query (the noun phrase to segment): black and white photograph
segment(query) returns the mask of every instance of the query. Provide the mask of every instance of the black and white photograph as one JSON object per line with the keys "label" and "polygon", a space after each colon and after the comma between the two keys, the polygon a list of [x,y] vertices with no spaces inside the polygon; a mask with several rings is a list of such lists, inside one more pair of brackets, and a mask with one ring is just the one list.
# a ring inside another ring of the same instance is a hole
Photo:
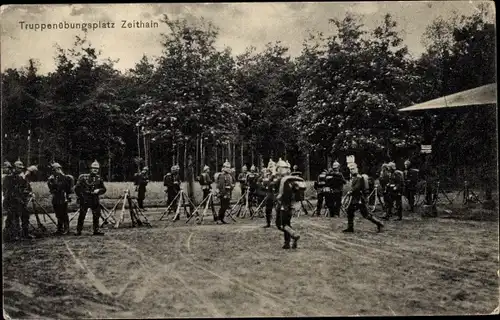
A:
{"label": "black and white photograph", "polygon": [[191,318],[499,315],[500,299],[497,84],[496,73],[496,14],[494,1],[466,1],[244,2],[53,4],[9,4],[0,6],[1,46],[2,285],[3,319],[148,319]]}

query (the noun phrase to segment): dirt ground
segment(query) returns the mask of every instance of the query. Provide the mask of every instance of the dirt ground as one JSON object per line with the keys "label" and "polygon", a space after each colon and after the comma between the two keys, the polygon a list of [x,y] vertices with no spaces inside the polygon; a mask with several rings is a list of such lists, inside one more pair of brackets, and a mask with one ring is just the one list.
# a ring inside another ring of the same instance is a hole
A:
{"label": "dirt ground", "polygon": [[[237,218],[228,225],[216,225],[208,215],[203,224],[187,223],[184,215],[175,223],[168,219],[157,221],[162,210],[155,208],[145,212],[153,227],[128,228],[128,215],[122,228],[105,230],[105,237],[91,237],[91,215],[87,217],[83,236],[50,237],[3,245],[4,310],[12,318],[111,318],[291,316],[392,315],[414,315],[489,314],[499,305],[499,289],[498,222],[461,221],[455,219],[421,218],[416,215],[406,215],[404,221],[387,221],[385,232],[378,234],[374,225],[360,217],[355,220],[355,234],[344,234],[340,231],[346,226],[346,218],[311,217],[305,214],[293,219],[292,224],[302,236],[297,250],[282,250],[283,234],[275,228],[263,229],[264,219]],[[46,227],[54,227],[47,218]],[[74,231],[76,218],[71,225]]]}

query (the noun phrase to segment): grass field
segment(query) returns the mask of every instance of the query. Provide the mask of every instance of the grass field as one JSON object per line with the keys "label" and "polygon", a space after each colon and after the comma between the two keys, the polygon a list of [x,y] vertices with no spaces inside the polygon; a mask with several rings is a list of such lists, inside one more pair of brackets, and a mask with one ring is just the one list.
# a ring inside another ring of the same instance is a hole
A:
{"label": "grass field", "polygon": [[[417,214],[405,215],[404,221],[388,221],[384,233],[377,234],[374,226],[365,220],[356,217],[354,234],[341,234],[346,222],[345,216],[334,218],[300,216],[291,223],[302,235],[298,250],[281,250],[283,235],[276,228],[262,229],[263,219],[240,219],[228,225],[215,225],[209,216],[202,225],[185,222],[185,217],[175,223],[168,219],[157,221],[163,208],[150,208],[146,213],[153,228],[127,228],[129,217],[125,216],[125,224],[117,229],[105,229],[106,235],[102,237],[91,237],[91,216],[87,216],[83,237],[48,237],[35,240],[4,244],[4,309],[12,318],[109,318],[287,316],[476,314],[488,314],[499,305],[498,256],[498,222],[484,221],[464,221],[453,219],[422,219]],[[46,226],[55,230],[49,221]],[[74,230],[76,221],[70,226]]]}

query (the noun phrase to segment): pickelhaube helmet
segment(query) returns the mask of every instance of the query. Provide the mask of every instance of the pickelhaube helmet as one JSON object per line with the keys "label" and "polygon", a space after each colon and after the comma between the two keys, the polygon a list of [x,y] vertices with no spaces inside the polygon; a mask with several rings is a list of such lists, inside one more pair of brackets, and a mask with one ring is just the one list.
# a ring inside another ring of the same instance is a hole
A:
{"label": "pickelhaube helmet", "polygon": [[24,168],[24,164],[23,163],[19,158],[16,162],[15,160],[14,166],[17,168]]}
{"label": "pickelhaube helmet", "polygon": [[339,162],[335,161],[334,162],[332,165],[333,170],[334,169],[338,169],[340,166]]}
{"label": "pickelhaube helmet", "polygon": [[255,165],[252,165],[250,169],[250,171],[254,172],[256,169]]}
{"label": "pickelhaube helmet", "polygon": [[91,168],[95,169],[99,169],[100,167],[99,163],[98,163],[96,159],[91,165]]}
{"label": "pickelhaube helmet", "polygon": [[179,171],[180,168],[179,165],[174,165],[171,167],[171,171]]}
{"label": "pickelhaube helmet", "polygon": [[411,163],[409,159],[408,159],[406,160],[405,160],[404,164],[406,165],[410,165]]}
{"label": "pickelhaube helmet", "polygon": [[290,164],[289,163],[284,161],[280,158],[279,158],[278,162],[276,164],[276,168],[290,168]]}
{"label": "pickelhaube helmet", "polygon": [[203,168],[203,171],[208,171],[210,169],[209,166],[205,165]]}
{"label": "pickelhaube helmet", "polygon": [[357,164],[354,162],[349,162],[347,166],[348,166],[349,169],[356,168],[357,168]]}
{"label": "pickelhaube helmet", "polygon": [[27,171],[32,172],[36,172],[38,171],[38,167],[36,165],[32,165],[28,167],[27,170]]}
{"label": "pickelhaube helmet", "polygon": [[247,171],[248,170],[246,165],[243,165],[242,170],[243,171]]}
{"label": "pickelhaube helmet", "polygon": [[272,168],[276,167],[276,164],[271,158],[268,163],[267,169],[268,168]]}
{"label": "pickelhaube helmet", "polygon": [[12,164],[8,161],[6,161],[3,163],[3,167],[7,169],[12,168]]}
{"label": "pickelhaube helmet", "polygon": [[55,162],[52,164],[52,169],[54,169],[54,170],[59,168],[63,168],[62,167],[59,163]]}
{"label": "pickelhaube helmet", "polygon": [[397,169],[396,168],[396,164],[393,162],[389,162],[388,164],[388,168],[392,169],[393,170]]}

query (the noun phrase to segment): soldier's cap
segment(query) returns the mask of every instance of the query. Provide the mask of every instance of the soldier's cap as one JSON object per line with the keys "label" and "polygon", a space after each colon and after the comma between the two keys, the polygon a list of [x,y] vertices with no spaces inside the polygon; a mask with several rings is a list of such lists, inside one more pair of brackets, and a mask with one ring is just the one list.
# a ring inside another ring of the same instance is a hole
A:
{"label": "soldier's cap", "polygon": [[290,164],[289,163],[284,161],[280,158],[279,159],[277,163],[276,162],[276,167],[279,168],[290,168]]}
{"label": "soldier's cap", "polygon": [[335,169],[339,168],[340,166],[340,164],[336,161],[332,164],[332,168]]}
{"label": "soldier's cap", "polygon": [[20,168],[24,168],[24,165],[22,161],[18,159],[19,160],[15,161],[14,166]]}
{"label": "soldier's cap", "polygon": [[53,169],[62,168],[62,167],[59,163],[55,162],[52,164],[52,167]]}
{"label": "soldier's cap", "polygon": [[5,161],[3,164],[4,168],[12,168],[12,164],[8,161]]}
{"label": "soldier's cap", "polygon": [[383,168],[387,169],[388,168],[388,164],[387,163],[383,163],[382,165],[382,169],[385,169]]}
{"label": "soldier's cap", "polygon": [[206,171],[210,169],[209,166],[205,165],[203,168],[203,171]]}
{"label": "soldier's cap", "polygon": [[99,169],[100,167],[99,162],[98,164],[97,160],[93,160],[95,161],[91,164],[91,168]]}
{"label": "soldier's cap", "polygon": [[388,164],[388,168],[392,169],[396,169],[396,164],[393,162],[389,162]]}

